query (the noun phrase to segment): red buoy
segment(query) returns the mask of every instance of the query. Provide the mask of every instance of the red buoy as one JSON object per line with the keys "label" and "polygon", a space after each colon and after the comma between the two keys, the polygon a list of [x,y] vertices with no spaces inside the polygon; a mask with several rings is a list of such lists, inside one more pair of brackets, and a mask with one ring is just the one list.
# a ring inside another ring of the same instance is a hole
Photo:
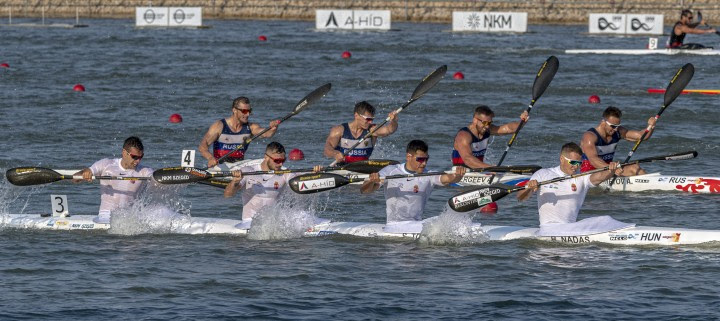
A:
{"label": "red buoy", "polygon": [[259,41],[267,41],[267,37],[263,35],[260,35],[258,38]]}
{"label": "red buoy", "polygon": [[596,95],[593,95],[589,97],[588,102],[591,104],[599,104],[600,102],[600,97]]}
{"label": "red buoy", "polygon": [[342,58],[347,59],[351,58],[352,54],[348,51],[344,51],[341,56]]}
{"label": "red buoy", "polygon": [[83,92],[85,91],[85,87],[81,84],[77,84],[73,87],[73,91],[79,92]]}
{"label": "red buoy", "polygon": [[305,159],[304,158],[304,154],[300,149],[294,148],[296,149],[291,150],[289,154],[289,160],[293,161],[297,161]]}
{"label": "red buoy", "polygon": [[10,68],[10,67],[8,63],[0,63],[0,67],[5,68]]}
{"label": "red buoy", "polygon": [[464,75],[463,73],[458,71],[459,72],[457,72],[453,75],[453,79],[459,80],[463,80],[464,79]]}
{"label": "red buoy", "polygon": [[172,114],[169,118],[169,122],[172,123],[181,123],[183,120],[181,115],[176,113],[174,114]]}
{"label": "red buoy", "polygon": [[496,202],[491,202],[481,208],[480,211],[483,213],[489,213],[487,214],[495,213],[498,211],[498,207]]}

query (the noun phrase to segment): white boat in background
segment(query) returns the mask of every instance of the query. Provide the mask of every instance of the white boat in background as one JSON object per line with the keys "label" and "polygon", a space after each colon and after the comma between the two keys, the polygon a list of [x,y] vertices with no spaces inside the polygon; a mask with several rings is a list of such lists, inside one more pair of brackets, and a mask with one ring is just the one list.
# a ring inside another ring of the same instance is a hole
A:
{"label": "white boat in background", "polygon": [[708,55],[712,56],[716,55],[720,55],[720,50],[711,48],[695,49],[671,49],[666,48],[662,49],[571,49],[565,50],[565,54],[604,54],[627,55],[651,55],[655,54],[664,55],[676,55],[680,54],[695,55]]}
{"label": "white boat in background", "polygon": [[[658,227],[630,227],[595,234],[562,236],[537,236],[539,228],[533,228],[513,226],[486,226],[474,222],[467,230],[474,235],[482,235],[482,241],[499,241],[528,239],[559,243],[578,244],[595,242],[618,245],[649,245],[670,246],[698,244],[712,242],[720,242],[720,230],[706,230]],[[319,218],[320,223],[311,228],[304,235],[308,237],[319,237],[331,235],[346,235],[358,237],[389,239],[419,239],[422,235],[422,222],[411,222],[399,228],[377,223],[345,222],[330,222]],[[110,224],[94,222],[95,215],[75,215],[67,217],[53,217],[48,215],[30,214],[0,214],[0,227],[20,229],[106,231],[110,228]],[[169,232],[179,234],[211,234],[244,235],[250,230],[243,225],[238,226],[242,222],[237,220],[214,218],[190,217],[174,223]]]}
{"label": "white boat in background", "polygon": [[659,173],[652,173],[650,174],[626,177],[616,177],[611,187],[609,179],[598,186],[601,188],[608,189],[615,191],[643,192],[648,191],[675,191],[693,193],[715,194],[720,192],[720,177],[684,176],[677,175],[673,176],[663,175]]}

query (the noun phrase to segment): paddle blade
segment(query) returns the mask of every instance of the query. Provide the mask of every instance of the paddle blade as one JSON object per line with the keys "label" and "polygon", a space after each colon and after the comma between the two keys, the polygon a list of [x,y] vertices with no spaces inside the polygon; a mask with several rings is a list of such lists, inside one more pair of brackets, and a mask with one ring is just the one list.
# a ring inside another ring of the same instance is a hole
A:
{"label": "paddle blade", "polygon": [[533,84],[532,93],[532,101],[533,103],[540,98],[549,85],[553,79],[559,67],[559,63],[558,59],[554,56],[550,56],[544,63],[541,67],[536,76],[535,80]]}
{"label": "paddle blade", "polygon": [[350,171],[357,172],[365,174],[369,174],[379,172],[383,168],[390,165],[395,165],[400,163],[393,160],[365,160],[351,163],[341,166],[340,165],[340,169]]}
{"label": "paddle blade", "polygon": [[178,184],[191,183],[205,180],[213,176],[212,174],[205,170],[189,167],[173,167],[169,168],[163,168],[153,171],[153,178],[158,182],[162,184]]}
{"label": "paddle blade", "polygon": [[698,153],[695,151],[689,151],[687,152],[674,154],[670,155],[651,157],[638,160],[635,162],[648,162],[668,160],[683,160],[692,159],[696,157],[697,157]]}
{"label": "paddle blade", "polygon": [[444,76],[447,70],[447,66],[443,65],[425,77],[423,79],[414,91],[411,97],[410,102],[418,99],[421,97],[438,83]]}
{"label": "paddle blade", "polygon": [[316,193],[333,189],[349,184],[351,181],[345,177],[340,175],[329,173],[314,173],[310,174],[300,175],[291,179],[289,183],[291,190],[299,194],[309,194]]}
{"label": "paddle blade", "polygon": [[21,167],[17,168],[11,168],[6,171],[6,178],[11,184],[19,186],[27,186],[45,184],[55,182],[63,179],[63,175],[60,174],[52,169],[36,167]]}
{"label": "paddle blade", "polygon": [[694,74],[694,67],[690,62],[678,70],[674,77],[670,82],[665,92],[664,99],[664,106],[666,107],[670,105],[682,92],[692,78]]}
{"label": "paddle blade", "polygon": [[468,191],[459,193],[455,195],[448,200],[448,204],[450,208],[457,212],[466,212],[477,209],[490,203],[498,200],[506,196],[511,193],[513,187],[501,184],[494,184],[489,186],[484,186]]}
{"label": "paddle blade", "polygon": [[332,84],[328,83],[319,87],[298,102],[293,111],[293,115],[298,113],[311,104],[312,104],[323,97],[329,92]]}
{"label": "paddle blade", "polygon": [[541,166],[535,165],[514,165],[512,166],[497,166],[489,167],[471,171],[492,172],[508,172],[518,174],[528,174],[533,173],[542,168]]}

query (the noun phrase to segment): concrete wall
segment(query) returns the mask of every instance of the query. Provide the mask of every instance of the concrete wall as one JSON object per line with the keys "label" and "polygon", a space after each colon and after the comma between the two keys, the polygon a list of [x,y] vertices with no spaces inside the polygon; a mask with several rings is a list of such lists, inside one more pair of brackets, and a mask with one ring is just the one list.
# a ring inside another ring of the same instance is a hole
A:
{"label": "concrete wall", "polygon": [[7,18],[10,9],[13,17],[40,17],[44,13],[47,18],[60,17],[75,17],[76,10],[82,18],[118,18],[133,19],[136,6],[182,6],[203,7],[203,19],[267,19],[314,20],[316,9],[358,9],[391,10],[393,21],[434,22],[450,23],[453,11],[513,11],[528,12],[529,23],[561,23],[582,24],[587,23],[588,13],[634,13],[665,14],[666,25],[678,20],[680,9],[687,8],[702,11],[707,21],[720,26],[720,0],[615,0],[603,1],[581,0],[492,0],[488,1],[470,0],[441,1],[437,0],[204,0],[157,0],[153,1],[121,0],[0,0],[0,17]]}

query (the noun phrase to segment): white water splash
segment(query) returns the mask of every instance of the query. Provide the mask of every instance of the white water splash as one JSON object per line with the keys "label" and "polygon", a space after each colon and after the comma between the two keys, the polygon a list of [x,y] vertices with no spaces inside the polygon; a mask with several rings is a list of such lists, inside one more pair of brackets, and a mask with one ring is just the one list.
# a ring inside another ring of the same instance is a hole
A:
{"label": "white water splash", "polygon": [[316,224],[316,219],[314,212],[318,198],[315,196],[310,197],[306,196],[301,198],[297,195],[286,190],[279,196],[279,202],[263,208],[253,217],[252,225],[248,233],[248,239],[257,240],[272,240],[298,238],[303,236],[304,232]]}
{"label": "white water splash", "polygon": [[111,218],[109,233],[123,235],[154,234],[167,234],[176,232],[174,227],[182,225],[190,221],[190,216],[182,213],[189,213],[190,206],[177,197],[178,193],[178,186],[157,186],[150,186],[144,191],[140,195],[136,200],[127,206],[113,211]]}
{"label": "white water splash", "polygon": [[472,244],[486,242],[489,238],[487,234],[479,228],[479,223],[473,224],[472,215],[467,213],[459,213],[452,210],[446,206],[445,211],[438,216],[431,218],[425,220],[423,226],[419,242],[423,244],[440,245],[455,245]]}

